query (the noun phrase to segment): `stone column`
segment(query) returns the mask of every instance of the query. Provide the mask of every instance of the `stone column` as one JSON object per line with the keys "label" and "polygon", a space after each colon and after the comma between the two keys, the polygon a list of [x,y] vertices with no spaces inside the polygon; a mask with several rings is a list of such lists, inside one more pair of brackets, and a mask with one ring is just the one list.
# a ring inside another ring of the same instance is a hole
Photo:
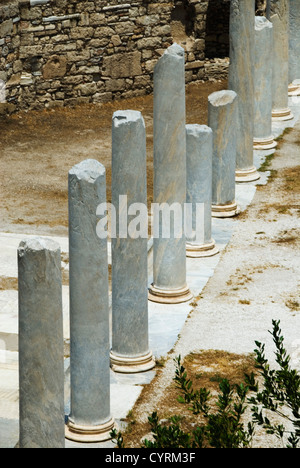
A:
{"label": "stone column", "polygon": [[191,220],[188,216],[188,225],[192,228],[191,232],[186,231],[187,246],[187,257],[203,257],[216,255],[219,251],[212,237],[211,207],[212,201],[212,164],[213,142],[213,134],[211,129],[205,125],[196,125],[186,125],[187,168],[187,196],[186,200],[188,207],[192,209],[191,216]]}
{"label": "stone column", "polygon": [[236,169],[236,182],[247,182],[256,180],[260,177],[253,163],[254,114],[254,44],[255,40],[254,33],[255,7],[255,0],[231,0],[230,5],[230,61],[228,87],[237,93],[239,99],[237,109],[238,114],[237,125],[237,146]]}
{"label": "stone column", "polygon": [[112,348],[110,357],[112,369],[117,372],[132,373],[147,371],[153,368],[155,364],[152,354],[149,350],[148,325],[148,269],[147,265],[148,251],[147,245],[148,241],[147,181],[146,176],[146,140],[144,120],[140,112],[130,110],[114,112],[112,123],[112,204],[116,211],[116,237],[112,239]]}
{"label": "stone column", "polygon": [[272,82],[273,48],[273,28],[272,23],[263,16],[257,16],[255,19],[255,62],[254,81],[255,85],[254,116],[254,149],[261,150],[274,148],[277,144],[272,134],[272,88],[270,85]]}
{"label": "stone column", "polygon": [[20,431],[19,448],[64,448],[65,444],[64,423],[64,351],[62,305],[61,253],[59,245],[50,239],[40,238],[33,238],[20,243],[18,250],[19,304],[19,375]]}
{"label": "stone column", "polygon": [[289,41],[289,94],[291,96],[296,95],[300,95],[300,5],[299,0],[290,0],[289,11],[289,26],[290,30]]}
{"label": "stone column", "polygon": [[211,94],[208,99],[209,103],[208,110],[208,126],[213,130],[213,161],[212,184],[212,216],[217,217],[231,217],[237,215],[240,211],[235,200],[235,176],[236,160],[237,104],[238,98],[236,93],[231,90],[223,90]]}
{"label": "stone column", "polygon": [[267,17],[273,24],[273,45],[274,49],[273,62],[273,87],[272,91],[273,95],[273,104],[272,117],[274,121],[284,121],[294,118],[288,105],[289,66],[289,0],[268,0]]}
{"label": "stone column", "polygon": [[[154,203],[155,209],[153,225],[154,230],[153,249],[153,282],[149,291],[149,299],[154,302],[169,303],[177,303],[189,301],[193,297],[186,283],[186,241],[184,233],[184,205],[186,198],[186,142],[185,121],[186,117],[185,100],[185,70],[184,49],[177,44],[173,44],[165,52],[156,65],[154,71],[154,116],[153,120],[154,132]],[[170,218],[170,210],[174,215],[174,219],[169,225],[170,229],[168,234],[161,228],[167,224],[168,209]],[[165,213],[158,213],[158,208],[162,209]]]}
{"label": "stone column", "polygon": [[69,232],[70,318],[70,363],[71,385],[71,411],[66,430],[66,437],[71,440],[79,442],[98,442],[109,439],[114,422],[110,414],[110,373],[109,352],[110,348],[109,329],[108,268],[107,239],[101,239],[96,234],[97,218],[96,213],[98,205],[106,202],[106,178],[104,166],[95,160],[86,160],[73,167],[69,172]]}

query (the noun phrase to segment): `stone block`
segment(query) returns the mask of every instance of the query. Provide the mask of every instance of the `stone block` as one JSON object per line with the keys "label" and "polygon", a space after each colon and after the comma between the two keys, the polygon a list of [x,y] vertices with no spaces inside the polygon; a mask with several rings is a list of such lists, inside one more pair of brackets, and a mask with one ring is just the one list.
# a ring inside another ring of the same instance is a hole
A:
{"label": "stone block", "polygon": [[74,40],[81,39],[88,39],[93,37],[94,33],[94,28],[92,27],[75,27],[71,29],[70,37]]}
{"label": "stone block", "polygon": [[121,54],[117,54],[103,58],[103,75],[110,77],[114,79],[137,76],[142,74],[141,63],[141,53],[137,51],[136,52]]}
{"label": "stone block", "polygon": [[96,93],[97,91],[97,87],[96,83],[92,82],[94,83],[85,83],[78,86],[78,88],[83,96],[90,96]]}
{"label": "stone block", "polygon": [[114,28],[113,30],[112,28],[105,26],[101,26],[103,27],[96,28],[94,31],[94,38],[105,37],[110,37],[115,34]]}
{"label": "stone block", "polygon": [[106,82],[106,91],[111,91],[111,92],[124,90],[126,84],[125,79],[113,79]]}
{"label": "stone block", "polygon": [[12,19],[8,19],[10,20],[4,21],[0,24],[0,37],[2,38],[6,36],[11,34],[13,30],[13,23]]}
{"label": "stone block", "polygon": [[66,74],[67,68],[67,60],[65,56],[53,55],[48,61],[43,68],[43,75],[44,79],[51,79],[55,78],[62,77]]}
{"label": "stone block", "polygon": [[161,47],[161,39],[156,37],[149,37],[141,39],[137,43],[137,47],[139,50],[144,49],[154,49],[158,47]]}

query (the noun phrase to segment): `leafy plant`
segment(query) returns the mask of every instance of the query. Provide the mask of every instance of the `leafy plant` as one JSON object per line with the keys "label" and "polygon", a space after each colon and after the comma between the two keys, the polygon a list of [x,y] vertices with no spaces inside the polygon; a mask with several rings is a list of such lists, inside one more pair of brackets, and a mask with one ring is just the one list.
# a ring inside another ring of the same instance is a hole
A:
{"label": "leafy plant", "polygon": [[204,418],[204,423],[200,425],[190,432],[184,432],[180,427],[180,417],[176,416],[170,418],[168,425],[160,423],[158,418],[157,413],[153,413],[149,420],[154,439],[154,443],[145,439],[144,446],[147,448],[204,448],[208,447],[219,448],[233,448],[246,447],[250,445],[253,434],[253,426],[250,422],[246,431],[241,422],[241,420],[246,408],[245,404],[248,387],[242,385],[231,386],[228,380],[222,379],[219,386],[220,392],[217,398],[216,406],[217,410],[212,410],[210,405],[211,395],[207,389],[203,388],[194,391],[192,382],[188,377],[185,369],[181,363],[181,358],[180,356],[174,360],[176,364],[175,380],[177,387],[181,390],[181,395],[177,398],[180,403],[189,405],[189,410],[195,415],[201,414]]}
{"label": "leafy plant", "polygon": [[195,434],[184,432],[180,427],[180,416],[174,416],[169,419],[169,425],[162,425],[159,421],[158,415],[155,411],[150,418],[148,418],[151,428],[153,434],[154,442],[150,441],[146,439],[144,442],[144,448],[197,448],[195,447],[202,448],[197,444],[199,443],[196,432]]}
{"label": "leafy plant", "polygon": [[219,385],[219,392],[216,403],[216,410],[212,410],[210,405],[211,395],[207,389],[201,388],[198,390],[193,390],[192,381],[188,379],[186,370],[181,364],[181,357],[178,357],[175,361],[177,365],[175,375],[175,381],[182,394],[178,399],[179,402],[193,405],[189,409],[196,415],[202,414],[205,419],[205,423],[197,429],[201,431],[203,445],[215,448],[233,448],[246,447],[250,445],[254,431],[253,425],[250,422],[247,429],[245,429],[241,420],[246,408],[246,399],[249,388],[243,384],[237,385],[231,385],[227,379],[222,379]]}
{"label": "leafy plant", "polygon": [[117,448],[121,449],[125,448],[125,446],[123,436],[121,431],[117,431],[116,429],[113,429],[110,434],[111,437],[114,444],[115,443],[117,447]]}
{"label": "leafy plant", "polygon": [[[300,442],[300,376],[298,372],[290,367],[290,358],[284,347],[284,340],[280,326],[280,321],[272,320],[273,330],[268,332],[272,334],[276,349],[276,361],[279,367],[278,371],[271,369],[268,361],[265,355],[265,345],[257,341],[255,342],[258,349],[255,349],[256,359],[256,367],[259,371],[260,376],[263,378],[263,390],[259,392],[259,385],[255,380],[253,375],[245,377],[249,388],[256,394],[248,400],[252,405],[253,421],[264,428],[268,434],[275,434],[284,444],[286,439],[286,448],[297,448]],[[281,418],[290,422],[293,426],[293,430],[287,431],[283,424],[278,424],[271,422],[265,414],[264,410],[268,410]]]}

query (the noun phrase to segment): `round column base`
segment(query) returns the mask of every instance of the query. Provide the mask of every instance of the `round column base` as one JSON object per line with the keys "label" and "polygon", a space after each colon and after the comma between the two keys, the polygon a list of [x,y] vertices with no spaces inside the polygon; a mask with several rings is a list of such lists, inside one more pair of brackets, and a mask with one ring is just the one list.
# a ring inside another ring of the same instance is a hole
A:
{"label": "round column base", "polygon": [[240,183],[245,182],[250,182],[258,180],[260,177],[260,176],[256,168],[254,166],[249,169],[244,169],[246,170],[241,169],[237,169],[235,173],[235,178],[236,182]]}
{"label": "round column base", "polygon": [[198,245],[186,242],[186,256],[190,258],[197,258],[213,256],[219,253],[219,249],[216,245],[214,240],[212,240],[212,242],[206,244]]}
{"label": "round column base", "polygon": [[212,217],[220,218],[224,218],[233,217],[239,214],[241,211],[236,202],[234,202],[234,203],[226,205],[212,205]]}
{"label": "round column base", "polygon": [[113,418],[107,422],[101,425],[97,426],[84,426],[78,425],[74,423],[69,419],[65,430],[65,437],[69,440],[80,443],[96,443],[106,441],[111,439],[110,433],[116,426]]}
{"label": "round column base", "polygon": [[276,110],[276,109],[272,111],[272,120],[275,121],[282,121],[291,120],[295,117],[294,116],[289,108],[285,108],[287,109],[280,109]]}
{"label": "round column base", "polygon": [[295,80],[289,85],[288,90],[288,96],[300,96],[300,80]]}
{"label": "round column base", "polygon": [[164,290],[156,287],[152,284],[150,288],[149,287],[148,299],[153,302],[161,303],[166,304],[175,304],[187,302],[193,299],[193,295],[187,286],[181,289],[175,290]]}
{"label": "round column base", "polygon": [[145,372],[150,370],[154,368],[156,364],[155,360],[151,351],[147,355],[135,358],[127,357],[123,357],[115,354],[111,350],[110,357],[111,367],[114,372],[128,374]]}
{"label": "round column base", "polygon": [[277,142],[275,141],[273,136],[268,137],[270,138],[254,138],[253,146],[254,150],[267,150],[275,148],[277,146]]}

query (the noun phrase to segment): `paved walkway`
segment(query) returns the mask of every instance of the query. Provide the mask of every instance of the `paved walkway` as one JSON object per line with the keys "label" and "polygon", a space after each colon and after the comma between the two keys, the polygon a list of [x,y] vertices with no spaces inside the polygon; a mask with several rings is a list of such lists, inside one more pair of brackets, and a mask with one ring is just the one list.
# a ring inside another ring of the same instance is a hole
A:
{"label": "paved walkway", "polygon": [[[14,447],[18,440],[18,294],[15,286],[9,286],[14,288],[0,290],[0,448],[7,448]],[[189,334],[192,328],[184,326],[192,307],[189,303],[171,306],[156,304],[149,302],[149,325],[150,347],[157,358],[164,356],[173,348],[181,332],[188,333],[187,338],[191,343],[199,338]],[[236,234],[240,222],[238,218],[234,219],[213,219],[213,236],[220,250],[220,254],[206,259],[187,259],[187,279],[190,287],[195,296],[199,295],[211,277],[216,274],[222,274],[218,269],[219,262],[232,236]],[[125,418],[128,412],[134,405],[141,392],[144,384],[150,383],[155,374],[155,370],[144,374],[128,376],[111,373],[111,413],[119,423]],[[0,233],[0,277],[17,278],[17,249],[20,242],[26,236],[21,234]],[[218,335],[218,341],[212,343],[209,337],[209,330],[214,327],[217,319],[216,315],[210,316],[211,304],[207,304],[208,320],[201,336],[202,347],[218,349],[230,348],[225,338],[232,342],[232,335],[226,328],[223,322],[224,311],[227,307],[230,312],[230,304],[224,305],[225,308],[219,318],[224,332]],[[261,179],[255,183],[237,184],[236,189],[236,198],[243,212],[251,204],[258,184],[265,184],[267,180],[267,173],[261,173]],[[273,129],[275,136],[279,136],[286,127],[293,127],[300,117],[300,98],[294,98],[289,102],[295,116],[294,120],[275,124]],[[68,286],[63,286],[64,322],[64,336],[67,347],[69,337],[69,295]],[[245,316],[241,317],[237,315],[236,320],[237,327],[234,343],[239,343],[239,352],[249,351],[249,344],[239,332],[243,327]],[[65,365],[66,382],[65,387],[65,413],[69,414],[69,359],[65,358]],[[272,151],[254,151],[255,166],[260,167],[266,156],[272,153]],[[55,238],[61,246],[62,252],[68,254],[68,238]],[[149,255],[149,285],[152,281],[151,274],[151,249]],[[112,447],[111,442],[95,445],[100,447]],[[77,447],[80,445],[67,442],[67,447]],[[246,318],[251,324],[251,312]],[[67,263],[63,267],[68,268]],[[39,234],[34,231],[33,235]]]}

